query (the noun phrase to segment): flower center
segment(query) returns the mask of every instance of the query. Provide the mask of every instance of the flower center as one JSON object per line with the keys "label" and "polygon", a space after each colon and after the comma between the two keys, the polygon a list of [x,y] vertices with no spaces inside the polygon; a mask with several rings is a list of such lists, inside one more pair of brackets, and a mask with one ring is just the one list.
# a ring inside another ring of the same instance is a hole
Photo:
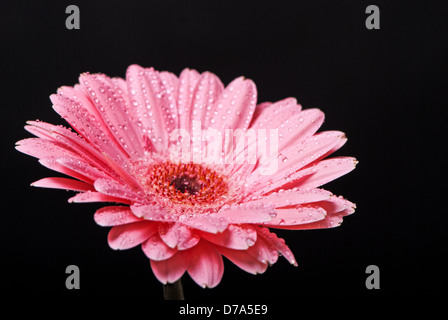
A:
{"label": "flower center", "polygon": [[177,177],[173,177],[173,178],[170,183],[170,186],[174,186],[175,189],[183,193],[187,193],[191,195],[195,195],[198,194],[202,187],[202,186],[196,179],[196,177],[191,177],[187,175],[183,174],[183,175]]}
{"label": "flower center", "polygon": [[138,175],[142,184],[147,191],[148,195],[153,195],[158,203],[168,208],[170,207],[181,212],[190,211],[208,211],[217,209],[227,202],[229,190],[225,177],[214,170],[201,164],[163,162],[142,167],[138,171]]}

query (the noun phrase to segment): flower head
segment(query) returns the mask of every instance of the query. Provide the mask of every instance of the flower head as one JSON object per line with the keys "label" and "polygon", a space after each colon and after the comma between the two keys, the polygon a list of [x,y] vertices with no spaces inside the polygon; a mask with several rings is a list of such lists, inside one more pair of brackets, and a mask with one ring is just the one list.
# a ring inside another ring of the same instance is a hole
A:
{"label": "flower head", "polygon": [[289,98],[273,103],[257,103],[255,84],[250,79],[238,78],[225,87],[217,76],[211,73],[185,69],[178,77],[171,73],[133,65],[127,69],[126,79],[108,77],[102,74],[82,74],[74,87],[62,87],[50,97],[56,112],[68,122],[75,131],[39,121],[30,121],[25,128],[37,137],[17,142],[17,150],[38,158],[42,165],[70,177],[50,177],[34,182],[32,186],[73,190],[78,192],[69,202],[109,202],[113,204],[99,209],[93,216],[98,225],[112,227],[107,240],[112,249],[127,249],[140,245],[157,279],[163,283],[173,283],[187,271],[194,281],[204,287],[216,287],[223,275],[223,255],[246,272],[262,273],[282,255],[293,265],[297,264],[293,254],[285,243],[271,229],[310,229],[340,226],[343,217],[354,212],[354,204],[318,187],[353,170],[357,161],[351,157],[326,158],[346,142],[345,134],[338,131],[317,132],[324,119],[324,114],[318,109],[301,110],[295,99]]}

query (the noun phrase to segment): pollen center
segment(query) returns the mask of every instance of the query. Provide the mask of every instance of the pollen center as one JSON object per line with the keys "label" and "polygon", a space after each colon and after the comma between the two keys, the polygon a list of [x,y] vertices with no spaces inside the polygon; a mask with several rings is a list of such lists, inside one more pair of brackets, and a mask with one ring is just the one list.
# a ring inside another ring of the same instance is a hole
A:
{"label": "pollen center", "polygon": [[148,195],[154,195],[156,200],[163,205],[167,207],[171,207],[182,211],[189,210],[199,211],[217,208],[223,205],[226,201],[229,190],[229,188],[224,175],[220,174],[214,170],[201,164],[164,162],[147,166],[140,168],[139,173],[140,179],[142,183],[147,191]]}
{"label": "pollen center", "polygon": [[196,177],[191,177],[185,174],[178,177],[175,177],[171,180],[170,185],[175,187],[174,188],[177,190],[183,193],[187,193],[191,195],[195,195],[199,193],[202,188],[202,186],[196,179]]}

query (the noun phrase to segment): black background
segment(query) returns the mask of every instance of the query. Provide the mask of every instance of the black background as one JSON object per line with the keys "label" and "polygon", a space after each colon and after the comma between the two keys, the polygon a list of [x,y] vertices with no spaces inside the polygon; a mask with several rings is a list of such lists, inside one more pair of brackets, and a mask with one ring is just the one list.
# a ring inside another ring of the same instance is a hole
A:
{"label": "black background", "polygon": [[[444,78],[447,71],[445,60],[446,24],[441,1],[128,1],[1,1],[1,146],[2,216],[0,220],[1,236],[1,289],[13,294],[104,295],[136,295],[147,301],[162,299],[162,286],[153,275],[147,259],[139,248],[115,252],[107,246],[108,229],[97,226],[91,217],[100,204],[67,204],[70,192],[29,187],[30,183],[44,177],[57,175],[14,149],[15,142],[31,135],[22,129],[26,121],[37,119],[56,124],[65,124],[52,109],[48,98],[60,85],[75,85],[79,74],[86,71],[124,77],[127,66],[134,63],[179,74],[185,67],[214,72],[227,84],[241,74],[257,83],[259,102],[274,101],[293,96],[306,108],[320,108],[327,114],[322,130],[342,130],[348,135],[348,142],[336,155],[355,156],[359,161],[356,170],[324,187],[336,194],[341,194],[358,205],[356,213],[346,218],[341,227],[327,230],[277,232],[285,239],[297,258],[300,267],[294,269],[283,258],[262,275],[255,276],[245,273],[226,260],[222,283],[215,289],[201,289],[186,275],[184,281],[186,298],[201,300],[253,300],[323,295],[334,297],[394,295],[439,294],[445,285],[444,261],[446,250],[443,223],[446,188],[443,184],[446,161],[443,157],[444,137]],[[72,263],[80,267],[82,289],[68,291],[65,286],[65,268]],[[81,30],[67,30],[65,9],[71,3],[80,7]],[[370,3],[380,7],[381,30],[366,30],[366,8]],[[380,290],[367,290],[365,285],[367,265],[377,265],[380,269]]]}

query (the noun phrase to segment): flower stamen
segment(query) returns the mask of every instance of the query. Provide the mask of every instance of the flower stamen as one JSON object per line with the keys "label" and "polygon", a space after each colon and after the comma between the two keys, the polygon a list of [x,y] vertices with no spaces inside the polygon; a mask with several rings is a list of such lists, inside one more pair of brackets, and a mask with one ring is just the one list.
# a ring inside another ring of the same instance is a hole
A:
{"label": "flower stamen", "polygon": [[229,187],[224,175],[220,174],[214,170],[202,164],[188,163],[175,163],[166,161],[160,163],[143,166],[139,168],[137,175],[148,195],[154,196],[157,201],[166,207],[170,207],[176,210],[179,209],[183,212],[194,210],[195,212],[208,211],[212,211],[219,208],[228,201]]}

